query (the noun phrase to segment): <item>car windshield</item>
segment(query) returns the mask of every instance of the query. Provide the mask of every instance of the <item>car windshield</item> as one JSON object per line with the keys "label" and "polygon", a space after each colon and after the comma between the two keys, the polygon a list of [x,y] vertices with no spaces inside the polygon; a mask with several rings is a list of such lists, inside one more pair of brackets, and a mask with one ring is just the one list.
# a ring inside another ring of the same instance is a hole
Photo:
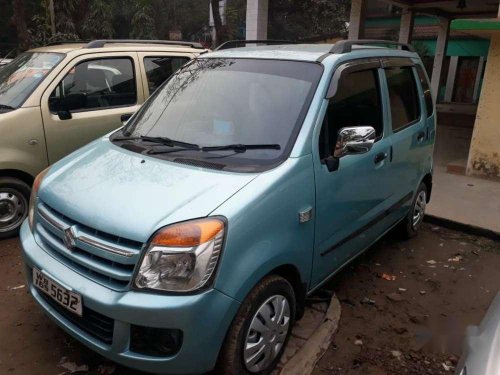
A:
{"label": "car windshield", "polygon": [[0,70],[0,113],[18,108],[27,98],[44,78],[62,59],[65,55],[57,53],[24,53],[19,56]]}
{"label": "car windshield", "polygon": [[[116,133],[114,139],[149,137],[165,137],[172,140],[199,145],[202,150],[171,150],[165,153],[157,152],[161,145],[146,145],[154,148],[157,157],[174,158],[184,157],[222,163],[225,169],[233,169],[249,171],[257,170],[277,164],[288,156],[323,71],[321,64],[306,62],[278,60],[202,58],[190,63],[180,70],[155,93],[120,133]],[[229,145],[251,145],[240,149],[216,147]]]}

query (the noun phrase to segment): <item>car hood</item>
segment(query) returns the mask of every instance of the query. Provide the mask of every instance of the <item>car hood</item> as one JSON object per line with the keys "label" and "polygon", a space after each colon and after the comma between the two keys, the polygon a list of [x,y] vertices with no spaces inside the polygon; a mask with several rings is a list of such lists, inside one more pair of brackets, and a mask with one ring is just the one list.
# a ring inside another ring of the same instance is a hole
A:
{"label": "car hood", "polygon": [[[458,375],[466,374],[481,375],[496,375],[500,374],[500,291],[496,296],[489,308],[479,327],[468,327],[465,349],[464,353],[459,363],[456,373]],[[468,369],[462,373],[464,365]]]}
{"label": "car hood", "polygon": [[167,224],[206,216],[257,176],[253,174],[226,172],[185,165],[146,156],[122,149],[103,137],[79,150],[52,166],[42,182],[38,195],[46,205],[77,222],[110,234],[136,241],[146,242],[154,231]]}

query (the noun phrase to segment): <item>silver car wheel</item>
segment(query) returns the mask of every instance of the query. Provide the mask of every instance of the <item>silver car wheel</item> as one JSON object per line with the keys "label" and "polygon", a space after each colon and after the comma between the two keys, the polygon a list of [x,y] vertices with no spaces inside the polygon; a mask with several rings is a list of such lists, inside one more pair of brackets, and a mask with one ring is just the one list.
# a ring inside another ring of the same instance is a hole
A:
{"label": "silver car wheel", "polygon": [[274,295],[264,302],[259,308],[252,319],[246,338],[244,346],[244,362],[247,370],[253,373],[265,370],[276,358],[280,352],[286,339],[290,325],[290,308],[288,300],[283,295]]}
{"label": "silver car wheel", "polygon": [[415,203],[413,209],[412,221],[412,225],[414,229],[417,229],[423,220],[424,214],[425,216],[426,200],[426,193],[424,190],[420,191],[415,201]]}
{"label": "silver car wheel", "polygon": [[25,197],[19,192],[9,189],[0,190],[0,233],[11,231],[19,226],[27,215],[28,203]]}

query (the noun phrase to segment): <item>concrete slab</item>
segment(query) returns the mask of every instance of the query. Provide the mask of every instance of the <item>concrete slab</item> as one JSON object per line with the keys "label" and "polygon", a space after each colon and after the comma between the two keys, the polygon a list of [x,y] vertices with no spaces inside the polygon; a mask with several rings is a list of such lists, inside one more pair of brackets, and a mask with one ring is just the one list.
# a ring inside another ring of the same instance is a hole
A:
{"label": "concrete slab", "polygon": [[330,345],[334,334],[338,328],[341,315],[341,306],[339,301],[335,295],[333,295],[328,309],[319,327],[313,331],[309,338],[300,349],[296,353],[281,369],[279,375],[308,375],[312,373],[316,364],[319,361]]}
{"label": "concrete slab", "polygon": [[472,135],[472,129],[450,126],[438,125],[434,155],[434,170],[433,189],[431,201],[427,208],[427,214],[461,224],[477,227],[500,233],[500,182],[469,176],[465,176],[465,168]]}
{"label": "concrete slab", "polygon": [[446,168],[442,166],[436,165],[433,180],[433,189],[431,201],[427,207],[427,213],[434,216],[463,224],[482,228],[500,233],[500,182],[479,178],[446,173]]}

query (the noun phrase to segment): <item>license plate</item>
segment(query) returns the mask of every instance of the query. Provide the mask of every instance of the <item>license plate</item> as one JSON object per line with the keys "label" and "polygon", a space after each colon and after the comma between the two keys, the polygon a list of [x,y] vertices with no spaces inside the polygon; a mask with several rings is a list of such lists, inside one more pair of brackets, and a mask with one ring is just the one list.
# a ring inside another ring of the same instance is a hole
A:
{"label": "license plate", "polygon": [[82,316],[82,300],[81,295],[68,290],[57,283],[45,275],[37,269],[33,267],[33,283],[37,288],[46,294],[63,307],[79,316]]}

